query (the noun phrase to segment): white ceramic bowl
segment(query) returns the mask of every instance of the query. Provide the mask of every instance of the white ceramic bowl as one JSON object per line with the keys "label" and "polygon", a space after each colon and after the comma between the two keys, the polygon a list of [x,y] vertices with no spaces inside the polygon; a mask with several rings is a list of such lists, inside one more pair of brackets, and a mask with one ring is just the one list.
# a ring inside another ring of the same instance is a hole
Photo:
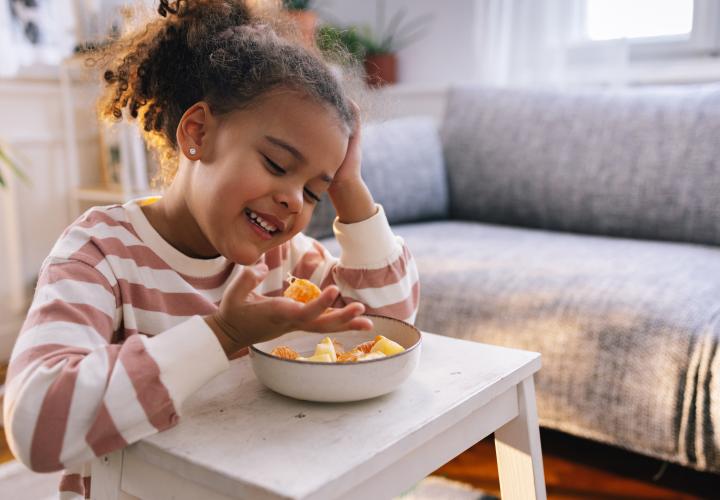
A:
{"label": "white ceramic bowl", "polygon": [[[301,331],[294,331],[270,341],[252,345],[249,352],[252,367],[258,379],[267,387],[281,394],[303,400],[322,402],[344,402],[361,400],[376,397],[391,392],[407,379],[418,365],[421,351],[421,335],[419,330],[409,323],[389,317],[368,314],[375,327],[369,331],[353,330],[329,334]],[[347,350],[365,341],[374,339],[378,335],[382,335],[402,345],[407,350],[394,356],[352,363],[321,363],[283,359],[269,354],[277,345],[288,345],[303,356],[311,355],[317,344],[326,336],[337,339]]]}

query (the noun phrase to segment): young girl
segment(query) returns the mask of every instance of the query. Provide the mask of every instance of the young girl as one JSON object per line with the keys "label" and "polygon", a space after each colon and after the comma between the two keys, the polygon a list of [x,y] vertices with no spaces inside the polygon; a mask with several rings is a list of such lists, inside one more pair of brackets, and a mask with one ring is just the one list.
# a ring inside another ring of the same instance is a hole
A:
{"label": "young girl", "polygon": [[[392,233],[381,206],[375,203],[361,177],[359,112],[344,93],[336,77],[316,53],[281,37],[240,2],[216,0],[160,2],[160,17],[115,43],[115,56],[104,75],[107,85],[100,105],[104,113],[120,117],[125,109],[143,125],[147,138],[164,158],[163,178],[170,182],[163,197],[90,209],[63,233],[42,267],[34,299],[10,361],[4,411],[5,430],[14,456],[39,473],[65,469],[60,489],[67,494],[88,495],[90,460],[175,425],[184,400],[227,367],[229,358],[244,354],[248,346],[298,329],[325,332],[372,328],[364,311],[415,321],[419,290],[416,267],[403,240]],[[338,260],[316,241],[301,234],[325,191],[338,212],[333,228],[342,251]],[[305,305],[282,296],[288,272],[311,280],[324,289],[320,297]]]}

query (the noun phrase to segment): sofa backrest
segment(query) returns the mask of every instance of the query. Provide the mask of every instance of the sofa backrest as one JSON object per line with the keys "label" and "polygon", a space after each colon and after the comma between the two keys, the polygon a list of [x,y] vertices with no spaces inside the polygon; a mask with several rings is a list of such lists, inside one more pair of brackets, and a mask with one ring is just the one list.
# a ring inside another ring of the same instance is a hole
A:
{"label": "sofa backrest", "polygon": [[720,85],[697,86],[608,90],[539,91],[474,87],[458,87],[450,90],[441,134],[449,180],[451,217],[493,223],[625,237],[691,242],[720,245]]}
{"label": "sofa backrest", "polygon": [[[372,123],[363,127],[362,140],[362,176],[375,200],[382,205],[391,224],[446,218],[449,214],[448,187],[437,121],[427,117],[407,117],[381,122]],[[314,213],[310,224],[304,233],[316,238],[332,236],[332,222],[337,214],[328,196],[324,195]]]}

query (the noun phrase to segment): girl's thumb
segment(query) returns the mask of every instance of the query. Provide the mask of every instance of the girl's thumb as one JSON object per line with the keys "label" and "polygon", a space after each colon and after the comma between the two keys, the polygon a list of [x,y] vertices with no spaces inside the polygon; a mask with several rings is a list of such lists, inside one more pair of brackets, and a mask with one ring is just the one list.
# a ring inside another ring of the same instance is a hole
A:
{"label": "girl's thumb", "polygon": [[240,273],[230,285],[228,292],[232,294],[236,300],[239,299],[245,299],[262,281],[266,276],[268,272],[267,264],[261,263],[251,266],[245,266]]}

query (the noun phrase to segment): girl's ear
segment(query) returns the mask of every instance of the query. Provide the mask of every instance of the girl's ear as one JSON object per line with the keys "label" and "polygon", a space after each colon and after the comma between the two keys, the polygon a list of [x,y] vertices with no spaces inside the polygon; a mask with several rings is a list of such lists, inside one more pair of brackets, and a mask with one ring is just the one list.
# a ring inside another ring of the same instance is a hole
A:
{"label": "girl's ear", "polygon": [[216,124],[216,119],[212,114],[208,105],[204,100],[196,103],[186,110],[179,123],[176,133],[177,142],[180,154],[193,161],[202,159],[203,157],[207,158],[210,153],[211,137],[214,133]]}

